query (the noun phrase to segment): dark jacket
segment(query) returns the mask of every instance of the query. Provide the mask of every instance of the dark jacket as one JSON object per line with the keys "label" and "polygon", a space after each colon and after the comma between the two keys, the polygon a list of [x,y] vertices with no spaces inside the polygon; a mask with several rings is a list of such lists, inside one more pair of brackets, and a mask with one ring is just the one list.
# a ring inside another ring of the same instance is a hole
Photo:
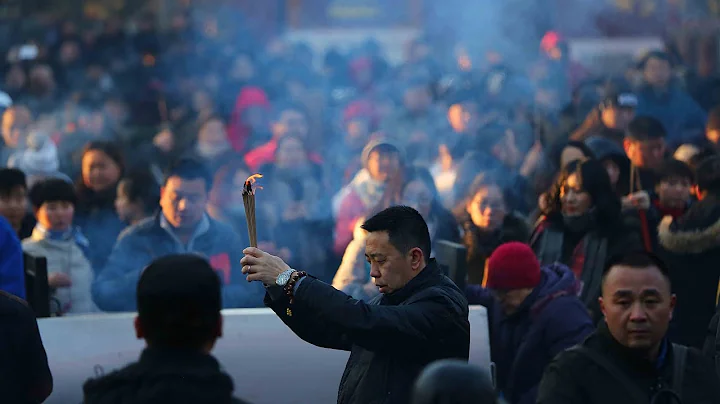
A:
{"label": "dark jacket", "polygon": [[85,404],[152,404],[156,403],[193,404],[202,403],[225,404],[241,404],[245,402],[232,397],[234,386],[230,376],[221,371],[218,361],[212,356],[204,353],[155,348],[146,348],[142,353],[138,362],[129,365],[122,369],[96,379],[90,379],[83,386]]}
{"label": "dark jacket", "polygon": [[[537,404],[649,404],[652,396],[660,389],[671,388],[674,354],[672,344],[665,342],[657,363],[652,363],[623,346],[612,337],[604,321],[597,330],[582,345],[607,359],[622,371],[626,377],[642,391],[647,392],[648,399],[643,403],[633,401],[625,387],[617,381],[616,377],[595,363],[584,354],[574,351],[567,351],[557,356],[545,371],[539,390]],[[709,361],[694,349],[690,349],[687,354],[682,386],[682,404],[708,404],[720,402],[720,385]],[[675,401],[659,398],[656,404],[676,404]]]}
{"label": "dark jacket", "polygon": [[463,224],[464,233],[463,238],[463,243],[467,249],[467,261],[468,283],[477,285],[481,284],[484,276],[485,262],[497,247],[502,244],[513,241],[527,242],[529,238],[529,228],[524,218],[514,214],[506,215],[501,228],[494,232],[486,232],[474,225],[469,216],[465,217]]}
{"label": "dark jacket", "polygon": [[53,379],[49,368],[46,354],[38,328],[34,313],[25,301],[0,290],[0,316],[2,323],[0,330],[0,400],[4,403],[26,404],[43,402],[51,393],[53,389]]}
{"label": "dark jacket", "polygon": [[508,316],[502,312],[500,306],[487,290],[475,285],[468,286],[468,301],[472,304],[481,304],[487,307],[490,318],[491,357],[496,366],[498,388],[510,404],[535,404],[537,389],[545,368],[557,354],[572,346],[582,342],[595,328],[584,305],[577,297],[576,281],[573,273],[564,265],[550,265],[542,268],[541,282],[523,302],[516,312]]}
{"label": "dark jacket", "polygon": [[677,296],[677,303],[669,332],[670,338],[675,342],[701,348],[706,328],[715,312],[718,283],[720,279],[720,212],[717,198],[710,198],[694,203],[686,214],[674,221],[670,216],[663,219],[658,228],[659,247],[657,252],[669,266],[673,291]]}
{"label": "dark jacket", "polygon": [[661,121],[668,135],[666,140],[670,145],[675,146],[697,139],[704,132],[707,114],[685,91],[671,85],[665,92],[658,92],[649,86],[642,87],[637,93],[638,98],[637,115],[650,116]]}
{"label": "dark jacket", "polygon": [[542,265],[547,265],[558,262],[567,265],[573,271],[580,282],[580,299],[588,307],[595,321],[599,320],[601,316],[598,300],[600,293],[601,279],[605,264],[614,256],[625,251],[635,251],[643,248],[639,231],[626,218],[614,224],[597,224],[594,230],[581,234],[575,234],[566,230],[561,219],[541,220],[536,227],[530,240],[530,244]]}
{"label": "dark jacket", "polygon": [[241,252],[243,247],[238,236],[226,225],[207,217],[206,225],[200,224],[205,229],[198,229],[194,238],[189,242],[189,246],[182,245],[161,223],[161,212],[153,217],[148,218],[125,230],[120,236],[104,269],[98,275],[93,284],[93,300],[104,311],[136,311],[136,288],[141,271],[156,258],[175,253],[197,253],[205,256],[221,278],[223,285],[223,304],[224,308],[258,307],[262,305],[263,287],[257,283],[248,283],[241,272],[240,264]]}
{"label": "dark jacket", "polygon": [[426,365],[438,359],[453,358],[468,360],[470,341],[467,300],[464,295],[450,279],[443,275],[435,261],[431,259],[426,267],[403,288],[390,294],[381,295],[366,303],[351,298],[331,286],[310,277],[303,278],[297,288],[291,316],[286,312],[289,306],[287,297],[266,295],[265,302],[300,338],[316,346],[344,350],[351,352],[339,386],[338,404],[404,404],[409,402],[411,389],[415,379]]}

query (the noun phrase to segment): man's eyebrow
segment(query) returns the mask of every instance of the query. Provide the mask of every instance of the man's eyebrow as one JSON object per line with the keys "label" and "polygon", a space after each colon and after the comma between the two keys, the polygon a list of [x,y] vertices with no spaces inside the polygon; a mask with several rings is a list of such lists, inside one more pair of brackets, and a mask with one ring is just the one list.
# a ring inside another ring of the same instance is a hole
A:
{"label": "man's eyebrow", "polygon": [[641,292],[641,297],[657,297],[661,296],[661,295],[660,291],[654,288],[649,288],[651,289],[646,289]]}
{"label": "man's eyebrow", "polygon": [[613,297],[617,298],[632,297],[633,294],[632,291],[628,290],[617,290],[613,295]]}

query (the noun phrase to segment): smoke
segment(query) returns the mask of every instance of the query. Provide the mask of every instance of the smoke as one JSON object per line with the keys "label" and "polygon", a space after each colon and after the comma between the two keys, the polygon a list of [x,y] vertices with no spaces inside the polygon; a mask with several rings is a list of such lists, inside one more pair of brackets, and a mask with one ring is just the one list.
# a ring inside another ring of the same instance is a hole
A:
{"label": "smoke", "polygon": [[534,1],[522,0],[447,0],[430,4],[428,26],[433,30],[452,30],[458,40],[466,45],[476,57],[484,58],[489,51],[501,54],[505,63],[514,66],[523,66],[536,57],[540,40],[546,32],[554,30],[565,36],[595,36],[599,34],[597,23],[598,17],[609,8],[605,2],[592,0],[538,0]]}

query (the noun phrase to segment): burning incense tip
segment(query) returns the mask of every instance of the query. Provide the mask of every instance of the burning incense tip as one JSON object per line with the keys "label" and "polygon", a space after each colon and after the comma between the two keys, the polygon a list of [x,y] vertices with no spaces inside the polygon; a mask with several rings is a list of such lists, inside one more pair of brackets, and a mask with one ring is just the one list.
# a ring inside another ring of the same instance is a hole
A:
{"label": "burning incense tip", "polygon": [[[247,193],[254,194],[254,191],[253,186],[257,181],[257,179],[264,177],[260,174],[254,174],[249,177],[245,181],[243,193]],[[260,188],[262,187],[258,187],[256,188]]]}

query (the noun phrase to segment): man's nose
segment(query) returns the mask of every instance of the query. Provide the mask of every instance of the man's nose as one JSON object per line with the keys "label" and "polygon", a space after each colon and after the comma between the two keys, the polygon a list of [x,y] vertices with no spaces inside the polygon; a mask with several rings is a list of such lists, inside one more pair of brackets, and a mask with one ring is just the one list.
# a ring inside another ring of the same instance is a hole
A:
{"label": "man's nose", "polygon": [[377,264],[371,264],[370,266],[371,270],[370,272],[370,276],[374,278],[379,278],[381,275]]}
{"label": "man's nose", "polygon": [[647,319],[647,315],[645,310],[642,304],[638,302],[632,305],[630,315],[630,321],[635,322],[645,322]]}

